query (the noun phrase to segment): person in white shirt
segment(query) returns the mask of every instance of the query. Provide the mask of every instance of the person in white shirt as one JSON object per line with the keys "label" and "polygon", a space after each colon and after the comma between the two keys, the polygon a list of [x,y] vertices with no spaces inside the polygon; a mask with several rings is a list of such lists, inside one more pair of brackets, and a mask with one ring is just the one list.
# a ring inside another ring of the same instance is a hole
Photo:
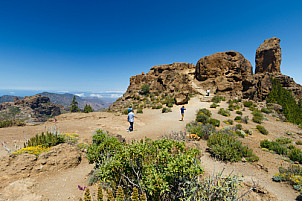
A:
{"label": "person in white shirt", "polygon": [[210,89],[207,89],[207,95],[208,97],[210,93]]}
{"label": "person in white shirt", "polygon": [[127,119],[130,124],[130,126],[128,130],[129,132],[133,131],[133,129],[134,117],[136,117],[134,113],[133,114],[133,109],[131,109],[131,110],[128,114],[128,118]]}

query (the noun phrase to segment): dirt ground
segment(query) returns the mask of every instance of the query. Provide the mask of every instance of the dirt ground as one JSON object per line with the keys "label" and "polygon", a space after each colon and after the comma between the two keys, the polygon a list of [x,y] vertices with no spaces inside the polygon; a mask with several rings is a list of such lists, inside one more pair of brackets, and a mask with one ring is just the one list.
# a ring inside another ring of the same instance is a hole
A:
{"label": "dirt ground", "polygon": [[[80,142],[90,143],[93,132],[100,128],[115,134],[120,134],[129,142],[147,137],[153,139],[169,133],[173,131],[185,131],[186,124],[195,120],[196,110],[203,108],[209,108],[211,102],[201,102],[199,97],[193,97],[186,106],[185,116],[184,121],[180,121],[180,106],[174,106],[171,113],[162,114],[160,110],[144,109],[144,114],[137,114],[134,125],[134,131],[130,133],[126,131],[130,124],[127,121],[127,116],[115,113],[103,112],[64,114],[56,117],[57,121],[56,124],[53,119],[41,125],[36,125],[21,127],[0,128],[0,143],[6,142],[8,149],[14,150],[18,145],[22,146],[23,142],[27,139],[43,131],[55,130],[55,128],[61,132],[76,133],[80,135]],[[230,173],[242,175],[245,181],[252,181],[262,186],[282,200],[295,200],[298,194],[292,187],[286,184],[278,183],[272,181],[272,176],[278,172],[278,167],[282,166],[286,166],[290,163],[280,159],[277,159],[278,155],[263,151],[259,146],[262,139],[274,139],[278,137],[289,137],[295,141],[300,140],[302,132],[297,126],[290,123],[280,122],[271,116],[265,115],[268,120],[264,121],[263,125],[270,133],[266,136],[256,131],[256,124],[250,120],[248,124],[242,124],[244,129],[253,129],[253,134],[239,140],[253,149],[255,154],[260,157],[259,162],[253,163],[246,163],[242,162],[234,163],[227,163],[216,161],[205,151],[207,147],[205,141],[199,141],[203,154],[201,158],[201,162],[207,173],[217,172],[223,170],[225,174]],[[76,167],[61,171],[43,173],[32,176],[27,181],[27,189],[21,192],[25,195],[34,193],[36,197],[32,197],[28,200],[77,200],[83,195],[83,191],[78,190],[78,185],[83,186],[87,186],[88,178],[93,166],[84,158],[81,163]],[[218,110],[222,107],[227,108],[227,103],[223,102],[217,109],[211,108],[212,117],[221,121],[221,128],[227,125],[222,120],[233,119],[238,115],[233,110],[230,117],[225,117],[218,114]],[[0,200],[27,200],[22,194],[14,195],[11,199],[7,199],[7,187],[0,189]],[[0,146],[0,157],[9,154],[4,148]],[[251,116],[251,112],[247,109],[243,112],[243,116]],[[286,135],[286,132],[292,132],[292,136]]]}

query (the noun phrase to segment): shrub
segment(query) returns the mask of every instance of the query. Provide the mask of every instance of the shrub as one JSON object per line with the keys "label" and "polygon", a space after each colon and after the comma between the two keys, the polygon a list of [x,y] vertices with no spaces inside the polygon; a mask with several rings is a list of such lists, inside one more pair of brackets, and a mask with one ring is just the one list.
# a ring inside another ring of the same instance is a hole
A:
{"label": "shrub", "polygon": [[277,138],[276,141],[277,142],[281,144],[288,144],[292,142],[292,140],[288,138],[287,138],[279,137],[281,138]]}
{"label": "shrub", "polygon": [[241,118],[242,120],[241,116],[236,116],[234,120],[240,122],[241,122]]}
{"label": "shrub", "polygon": [[199,122],[204,123],[208,122],[209,117],[206,115],[202,113],[198,114],[197,114],[196,118],[196,122]]}
{"label": "shrub", "polygon": [[65,141],[65,139],[63,135],[53,134],[49,132],[46,133],[46,135],[43,131],[40,136],[38,134],[34,137],[30,138],[27,142],[24,143],[24,147],[34,147],[40,145],[43,147],[48,147],[55,146],[61,143],[64,143]]}
{"label": "shrub", "polygon": [[235,110],[235,106],[232,104],[231,103],[228,107],[229,110],[231,111]]}
{"label": "shrub", "polygon": [[175,100],[173,96],[167,96],[163,102],[163,104],[164,104],[168,107],[173,107],[174,103],[175,105]]}
{"label": "shrub", "polygon": [[49,151],[49,147],[43,147],[42,145],[39,145],[35,146],[31,146],[25,147],[12,153],[12,154],[17,155],[23,154],[26,153],[33,154],[37,156],[39,156],[41,153]]}
{"label": "shrub", "polygon": [[0,128],[9,127],[16,125],[17,126],[23,126],[27,125],[23,122],[25,121],[19,120],[13,120],[10,119],[6,120],[0,120]]}
{"label": "shrub", "polygon": [[242,111],[236,111],[236,114],[241,115],[243,114]]}
{"label": "shrub", "polygon": [[138,108],[137,111],[137,113],[143,113],[143,109],[142,108]]}
{"label": "shrub", "polygon": [[212,132],[215,131],[215,127],[213,125],[209,124],[204,124],[204,125],[197,123],[192,123],[187,125],[186,124],[186,128],[191,134],[195,134],[202,139],[207,140],[208,140],[209,137]]}
{"label": "shrub", "polygon": [[128,109],[124,109],[122,113],[123,114],[128,115]]}
{"label": "shrub", "polygon": [[[102,135],[101,137],[102,141],[98,144],[93,143],[88,149],[87,157],[90,163],[95,163],[96,165],[95,170],[97,179],[113,189],[117,183],[125,190],[125,197],[131,197],[132,183],[134,183],[138,186],[142,186],[147,196],[148,200],[174,200],[183,196],[184,189],[192,180],[203,173],[203,169],[199,166],[198,156],[200,152],[197,148],[190,149],[186,148],[185,143],[166,139],[152,141],[151,139],[142,140],[138,142],[133,141],[132,144],[123,144],[119,142],[114,138]],[[94,155],[97,153],[97,157],[90,157]]]}
{"label": "shrub", "polygon": [[253,105],[253,102],[251,101],[244,101],[243,103],[245,107],[249,107]]}
{"label": "shrub", "polygon": [[222,101],[225,101],[225,98],[222,96],[214,96],[211,101],[215,103],[218,103]]}
{"label": "shrub", "polygon": [[253,122],[260,124],[262,123],[262,118],[258,116],[254,116],[252,119]]}
{"label": "shrub", "polygon": [[258,125],[256,127],[260,133],[265,134],[263,135],[268,135],[268,131],[262,126]]}
{"label": "shrub", "polygon": [[268,103],[276,103],[282,106],[283,108],[283,113],[289,122],[291,122],[297,124],[302,124],[302,104],[301,100],[297,103],[292,93],[283,88],[280,83],[277,79],[272,79],[272,89],[269,94],[267,100]]}
{"label": "shrub", "polygon": [[261,111],[262,112],[268,114],[273,112],[269,109],[267,108],[262,108]]}
{"label": "shrub", "polygon": [[298,145],[302,145],[302,141],[301,140],[297,140],[299,141],[296,141],[297,146]]}
{"label": "shrub", "polygon": [[172,112],[171,108],[164,107],[163,109],[162,107],[162,113],[165,113]]}
{"label": "shrub", "polygon": [[232,162],[236,162],[241,160],[243,156],[244,157],[249,161],[256,161],[260,159],[258,157],[254,155],[252,150],[246,146],[242,146],[242,143],[231,136],[227,133],[220,132],[211,134],[207,143],[209,147],[209,149],[212,155],[220,159],[220,160],[224,160]]}
{"label": "shrub", "polygon": [[279,167],[279,173],[278,173],[273,176],[273,180],[277,182],[281,182],[285,181],[292,185],[293,186],[295,190],[299,191],[301,194],[302,190],[302,167],[299,165],[290,165],[287,169],[283,167]]}
{"label": "shrub", "polygon": [[141,87],[141,92],[140,90],[141,94],[145,95],[149,94],[149,90],[150,86],[147,84],[143,84]]}
{"label": "shrub", "polygon": [[233,120],[227,119],[229,120],[224,120],[223,122],[229,125],[233,125]]}
{"label": "shrub", "polygon": [[220,125],[220,121],[219,120],[210,118],[209,120],[209,124],[214,125],[212,126],[219,127]]}
{"label": "shrub", "polygon": [[216,103],[214,103],[210,105],[210,108],[215,108],[220,106]]}
{"label": "shrub", "polygon": [[300,163],[301,165],[302,161],[302,151],[300,149],[293,147],[294,148],[290,149],[288,156],[292,161],[296,161]]}
{"label": "shrub", "polygon": [[218,114],[220,114],[224,116],[228,116],[226,117],[230,116],[230,111],[223,108],[220,108],[218,112]]}
{"label": "shrub", "polygon": [[204,108],[203,109],[199,109],[197,113],[197,115],[202,114],[207,115],[205,116],[211,117],[212,114],[211,113],[208,109]]}

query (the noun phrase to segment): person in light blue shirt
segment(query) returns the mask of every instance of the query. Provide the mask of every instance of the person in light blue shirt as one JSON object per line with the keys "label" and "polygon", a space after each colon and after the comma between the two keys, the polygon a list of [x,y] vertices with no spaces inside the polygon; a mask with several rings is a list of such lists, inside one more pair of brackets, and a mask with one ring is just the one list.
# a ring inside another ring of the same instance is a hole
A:
{"label": "person in light blue shirt", "polygon": [[129,132],[133,131],[133,125],[135,116],[136,117],[134,113],[133,114],[133,109],[131,109],[131,110],[128,114],[128,118],[127,119],[130,124],[130,126],[128,130]]}

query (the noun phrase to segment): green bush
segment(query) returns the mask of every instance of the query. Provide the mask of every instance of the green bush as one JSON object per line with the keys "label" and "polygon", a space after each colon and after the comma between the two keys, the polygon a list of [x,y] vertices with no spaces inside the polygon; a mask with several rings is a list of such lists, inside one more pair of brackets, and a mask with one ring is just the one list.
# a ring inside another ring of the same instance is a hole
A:
{"label": "green bush", "polygon": [[212,114],[211,113],[208,109],[204,108],[203,109],[199,109],[197,113],[197,115],[202,114],[207,115],[205,116],[211,117]]}
{"label": "green bush", "polygon": [[281,138],[277,138],[276,141],[277,142],[281,144],[288,144],[292,142],[292,140],[288,138],[287,138],[279,137]]}
{"label": "green bush", "polygon": [[268,135],[268,131],[262,126],[258,125],[256,127],[260,133],[265,134],[263,135]]}
{"label": "green bush", "polygon": [[236,114],[241,115],[243,114],[242,111],[236,111]]}
{"label": "green bush", "polygon": [[295,148],[290,149],[289,152],[288,156],[292,161],[296,161],[300,163],[301,165],[302,161],[302,151],[300,149],[293,147]]}
{"label": "green bush", "polygon": [[[192,182],[192,178],[196,178],[204,172],[200,166],[199,157],[200,152],[197,148],[190,149],[186,148],[185,143],[166,139],[152,141],[151,139],[142,140],[138,142],[134,141],[130,144],[123,144],[119,142],[114,138],[107,136],[101,136],[102,140],[99,144],[92,144],[88,149],[87,155],[90,163],[95,163],[95,179],[114,189],[117,183],[125,190],[125,196],[130,197],[133,183],[143,188],[147,196],[148,200],[176,200],[184,196],[183,192],[185,191],[188,184]],[[97,157],[93,157],[97,154]]]}
{"label": "green bush", "polygon": [[9,127],[16,125],[17,126],[24,126],[26,125],[23,120],[15,120],[10,119],[6,120],[0,120],[0,128]]}
{"label": "green bush", "polygon": [[224,120],[223,122],[229,125],[233,125],[233,120],[227,119],[229,120]]}
{"label": "green bush", "polygon": [[252,150],[246,146],[243,146],[241,142],[237,140],[229,134],[228,133],[218,132],[219,133],[214,133],[210,136],[208,141],[207,144],[212,155],[213,156],[226,161],[235,162],[239,161],[244,157],[245,157],[247,161],[258,161],[259,159],[258,157],[254,155]]}
{"label": "green bush", "polygon": [[196,122],[207,123],[209,118],[207,115],[206,115],[202,113],[198,114],[197,114],[195,122],[196,120]]}
{"label": "green bush", "polygon": [[201,139],[208,140],[209,137],[211,133],[215,131],[215,127],[213,125],[209,124],[189,123],[191,124],[187,124],[186,127],[187,131],[192,134],[195,134],[201,138]]}
{"label": "green bush", "polygon": [[147,84],[143,84],[141,87],[141,94],[145,95],[149,94],[149,90],[150,86]]}
{"label": "green bush", "polygon": [[165,113],[172,112],[171,108],[164,107],[163,109],[162,107],[162,113]]}
{"label": "green bush", "polygon": [[225,101],[225,98],[222,96],[214,96],[211,101],[215,103],[218,103],[222,101]]}
{"label": "green bush", "polygon": [[209,124],[213,125],[215,127],[219,127],[220,125],[220,121],[219,120],[210,118],[209,120]]}
{"label": "green bush", "polygon": [[[300,196],[297,197],[299,197],[301,196],[302,190],[302,182],[301,178],[302,174],[302,167],[299,165],[293,164],[295,165],[290,165],[287,169],[283,167],[279,167],[279,173],[278,173],[273,176],[273,180],[277,182],[283,182],[285,181],[292,185],[294,188],[296,190],[300,192]],[[298,198],[295,200],[299,200]]]}
{"label": "green bush", "polygon": [[249,107],[253,105],[253,102],[251,101],[244,101],[243,103],[245,107]]}
{"label": "green bush", "polygon": [[232,104],[231,103],[228,107],[228,108],[230,111],[234,111],[235,110],[235,106]]}
{"label": "green bush", "polygon": [[227,117],[230,116],[230,111],[223,108],[220,108],[218,112],[218,114],[220,114]]}
{"label": "green bush", "polygon": [[143,109],[142,108],[138,108],[137,111],[137,113],[143,113]]}
{"label": "green bush", "polygon": [[273,112],[269,109],[267,108],[262,108],[261,111],[262,112],[268,114]]}
{"label": "green bush", "polygon": [[174,103],[175,105],[175,100],[173,96],[168,96],[166,97],[165,98],[165,99],[162,103],[166,105],[168,107],[173,107]]}
{"label": "green bush", "polygon": [[262,123],[262,118],[258,116],[254,116],[252,119],[253,122],[260,124]]}
{"label": "green bush", "polygon": [[216,103],[214,103],[210,105],[210,108],[215,108],[220,106]]}
{"label": "green bush", "polygon": [[267,140],[262,140],[260,143],[261,148],[265,148],[269,150],[271,150],[280,155],[287,155],[288,151],[288,150],[286,146],[281,144],[277,142],[272,141],[265,139]]}
{"label": "green bush", "polygon": [[236,116],[234,120],[237,121],[241,122],[241,118],[242,120],[241,116]]}
{"label": "green bush", "polygon": [[38,134],[34,137],[31,138],[24,143],[24,148],[28,147],[32,147],[40,145],[42,145],[42,147],[48,147],[55,146],[61,143],[64,143],[65,141],[65,140],[64,136],[56,134],[53,134],[49,132],[46,133],[46,135],[43,131],[40,136]]}

